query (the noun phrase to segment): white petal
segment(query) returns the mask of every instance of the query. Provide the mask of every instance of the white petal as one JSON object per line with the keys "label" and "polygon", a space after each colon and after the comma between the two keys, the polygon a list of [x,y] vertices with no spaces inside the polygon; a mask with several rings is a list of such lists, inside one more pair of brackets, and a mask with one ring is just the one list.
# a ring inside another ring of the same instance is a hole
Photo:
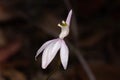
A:
{"label": "white petal", "polygon": [[68,25],[69,27],[71,19],[72,15],[72,11],[71,9],[67,17],[66,22]]}
{"label": "white petal", "polygon": [[38,59],[36,59],[39,54],[48,46],[51,42],[57,40],[55,39],[51,40],[50,40],[44,43],[37,52],[35,58],[36,61]]}
{"label": "white petal", "polygon": [[62,40],[60,52],[60,57],[62,64],[65,70],[67,67],[68,61],[69,51],[67,46],[65,42],[63,41],[65,40]]}
{"label": "white petal", "polygon": [[42,68],[45,69],[46,68],[48,64],[47,65],[48,61],[48,54],[55,43],[55,41],[54,41],[48,45],[43,52],[42,57]]}
{"label": "white petal", "polygon": [[44,50],[42,58],[42,68],[44,69],[48,66],[55,56],[60,48],[60,44],[61,42],[58,38],[58,40],[53,42]]}
{"label": "white petal", "polygon": [[56,54],[60,48],[61,44],[61,40],[59,38],[58,40],[53,46],[50,52],[49,51],[49,56],[50,56],[48,60],[49,60],[49,63],[48,64],[52,61]]}

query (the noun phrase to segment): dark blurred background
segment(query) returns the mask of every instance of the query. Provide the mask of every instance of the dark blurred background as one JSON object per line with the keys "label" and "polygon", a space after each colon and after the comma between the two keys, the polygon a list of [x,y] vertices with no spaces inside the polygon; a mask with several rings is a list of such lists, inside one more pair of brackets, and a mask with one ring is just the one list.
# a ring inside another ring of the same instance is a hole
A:
{"label": "dark blurred background", "polygon": [[[0,0],[0,80],[57,80],[95,80],[90,78],[91,74],[96,80],[120,80],[120,0]],[[57,38],[60,32],[60,28],[56,25],[62,21],[60,20],[65,20],[70,9],[74,10],[73,11],[73,15],[70,30],[71,30],[69,36],[65,40],[69,46],[70,52],[69,60],[69,64],[67,70],[64,70],[59,62],[59,53],[47,69],[43,70],[41,67],[41,54],[37,62],[34,58],[36,53],[36,52],[43,43],[51,39]],[[85,66],[89,68],[88,72]],[[84,65],[85,62],[88,65]]]}

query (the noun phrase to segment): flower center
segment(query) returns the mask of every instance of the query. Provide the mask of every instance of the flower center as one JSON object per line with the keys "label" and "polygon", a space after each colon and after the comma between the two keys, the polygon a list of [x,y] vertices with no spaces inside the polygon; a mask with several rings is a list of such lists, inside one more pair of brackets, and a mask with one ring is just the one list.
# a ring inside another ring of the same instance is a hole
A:
{"label": "flower center", "polygon": [[58,24],[58,26],[62,28],[63,27],[67,27],[69,25],[64,21],[63,20],[61,24]]}

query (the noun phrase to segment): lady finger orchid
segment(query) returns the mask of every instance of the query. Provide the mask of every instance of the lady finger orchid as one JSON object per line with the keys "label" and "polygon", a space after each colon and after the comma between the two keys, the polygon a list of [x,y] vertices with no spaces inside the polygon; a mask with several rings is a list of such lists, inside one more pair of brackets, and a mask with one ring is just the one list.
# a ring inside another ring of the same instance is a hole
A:
{"label": "lady finger orchid", "polygon": [[62,24],[58,24],[58,25],[61,29],[61,34],[60,32],[59,38],[51,40],[48,41],[43,44],[37,52],[36,57],[35,55],[35,59],[37,59],[37,57],[43,50],[42,59],[42,68],[45,69],[50,63],[56,55],[59,49],[60,49],[60,58],[64,69],[68,68],[67,67],[68,61],[69,51],[67,46],[64,40],[63,41],[64,37],[66,37],[69,33],[69,28],[72,15],[72,10],[70,10],[70,11],[66,20],[67,21],[62,21]]}

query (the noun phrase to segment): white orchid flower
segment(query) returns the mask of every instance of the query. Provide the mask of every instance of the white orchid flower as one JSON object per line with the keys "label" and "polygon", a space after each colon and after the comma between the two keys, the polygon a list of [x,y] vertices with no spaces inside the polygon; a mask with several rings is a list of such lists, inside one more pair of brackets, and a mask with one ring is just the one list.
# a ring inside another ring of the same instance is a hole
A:
{"label": "white orchid flower", "polygon": [[67,67],[68,61],[69,51],[67,46],[64,40],[63,41],[64,37],[66,37],[69,33],[69,28],[72,15],[72,10],[70,10],[70,11],[66,20],[67,21],[62,21],[62,24],[58,24],[58,25],[61,29],[61,34],[60,32],[59,38],[51,40],[48,41],[43,44],[37,52],[36,57],[35,55],[35,60],[39,54],[43,51],[42,58],[42,68],[45,69],[50,63],[56,55],[60,48],[60,58],[64,69],[68,68]]}

